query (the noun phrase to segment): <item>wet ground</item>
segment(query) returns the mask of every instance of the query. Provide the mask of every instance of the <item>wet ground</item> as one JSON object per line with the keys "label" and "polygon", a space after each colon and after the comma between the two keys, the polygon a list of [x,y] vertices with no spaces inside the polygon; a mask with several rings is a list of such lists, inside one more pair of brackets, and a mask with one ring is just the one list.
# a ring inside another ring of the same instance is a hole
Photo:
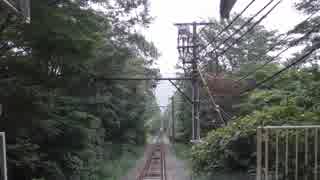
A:
{"label": "wet ground", "polygon": [[[174,153],[173,149],[167,137],[164,137],[163,140],[166,145],[166,153],[167,173],[167,180],[189,180],[191,179],[186,165],[183,160],[178,159]],[[121,180],[136,180],[139,172],[142,168],[144,164],[145,160],[145,157],[146,153],[144,153],[144,156],[138,160],[135,167],[130,170],[128,174],[124,176]],[[155,138],[149,139],[149,143],[154,143],[158,140]],[[146,149],[149,148],[147,144]]]}

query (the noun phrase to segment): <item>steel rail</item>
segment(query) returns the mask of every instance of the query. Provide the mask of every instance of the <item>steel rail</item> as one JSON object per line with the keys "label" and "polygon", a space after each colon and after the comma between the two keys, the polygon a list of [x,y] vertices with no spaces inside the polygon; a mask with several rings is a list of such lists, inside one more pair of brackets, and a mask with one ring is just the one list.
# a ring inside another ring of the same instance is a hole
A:
{"label": "steel rail", "polygon": [[156,140],[155,144],[150,145],[147,150],[145,163],[142,169],[139,173],[137,177],[137,180],[167,180],[166,164],[166,160],[165,145],[161,142],[160,135]]}

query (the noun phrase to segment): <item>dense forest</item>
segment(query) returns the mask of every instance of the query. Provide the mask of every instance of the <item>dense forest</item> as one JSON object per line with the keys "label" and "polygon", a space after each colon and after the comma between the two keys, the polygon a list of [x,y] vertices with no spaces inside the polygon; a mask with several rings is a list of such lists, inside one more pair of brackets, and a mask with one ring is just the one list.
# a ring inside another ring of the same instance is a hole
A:
{"label": "dense forest", "polygon": [[0,131],[6,132],[8,164],[8,175],[11,180],[57,179],[61,180],[68,179],[116,179],[114,168],[119,165],[117,161],[125,152],[136,151],[132,148],[145,143],[146,135],[145,122],[160,112],[158,108],[150,109],[146,107],[156,106],[154,92],[157,82],[153,81],[116,81],[108,79],[112,77],[159,76],[159,70],[152,67],[159,55],[154,45],[146,40],[146,38],[135,30],[148,27],[152,19],[149,14],[149,2],[145,0],[119,0],[115,1],[101,0],[74,0],[70,1],[60,0],[33,0],[31,5],[32,19],[30,24],[25,23],[13,14],[0,9],[0,103],[2,107],[2,113],[0,117]]}
{"label": "dense forest", "polygon": [[[245,33],[251,26],[241,27],[249,18],[241,17],[226,31],[220,37],[219,34],[226,24],[212,18],[213,25],[201,31],[202,42],[199,43],[204,46],[213,39],[215,40],[212,44],[214,51],[209,50],[201,54],[199,60],[210,86],[211,81],[211,93],[217,93],[216,102],[224,111],[221,116],[226,123],[221,122],[221,117],[210,104],[205,85],[201,89],[201,110],[200,114],[202,143],[194,145],[188,154],[194,172],[200,174],[216,174],[220,172],[234,172],[238,171],[255,172],[256,164],[256,130],[258,126],[267,125],[301,125],[320,124],[319,106],[320,102],[320,79],[319,54],[315,51],[320,48],[319,43],[320,32],[319,30],[320,16],[316,14],[319,10],[320,2],[316,0],[301,1],[295,5],[297,12],[305,15],[306,19],[286,33],[282,34],[275,30],[268,29],[262,25],[255,26],[241,41],[237,41],[238,36],[233,36],[228,42],[238,42],[225,52],[222,45],[228,37],[234,33]],[[188,144],[192,135],[191,118],[191,106],[180,93],[176,92],[174,96],[177,100],[175,104],[176,109],[174,113],[176,120],[176,141]],[[232,82],[239,87],[225,85],[225,88],[234,88],[237,92],[219,95],[219,81],[212,81],[213,77],[223,79],[225,83]],[[191,84],[187,82],[178,86],[191,98]],[[163,119],[170,119],[172,109],[168,108]],[[296,53],[281,53],[290,47]],[[252,20],[251,25],[256,23]]]}
{"label": "dense forest", "polygon": [[[210,103],[206,87],[202,84],[200,96],[201,141],[197,144],[189,144],[192,133],[192,108],[181,93],[175,92],[173,96],[174,101],[162,114],[154,93],[158,81],[124,81],[119,79],[129,77],[160,77],[160,71],[154,65],[160,55],[154,44],[148,41],[142,32],[152,23],[153,18],[150,14],[150,2],[146,0],[31,0],[31,23],[26,23],[14,14],[0,7],[0,132],[6,132],[8,169],[9,180],[118,180],[129,167],[132,159],[140,156],[148,137],[148,133],[157,133],[160,127],[164,127],[168,132],[173,130],[170,120],[173,116],[176,121],[175,142],[193,147],[185,149],[194,174],[211,176],[220,173],[244,172],[254,174],[256,166],[257,127],[268,125],[299,125],[320,124],[320,68],[319,64],[320,34],[320,2],[316,0],[298,0],[295,5],[296,11],[307,18],[284,34],[275,29],[265,27],[257,20],[242,16],[235,21],[233,25],[226,29],[226,22],[210,18],[212,25],[203,28],[195,39],[202,50],[199,54],[199,65],[218,106],[213,107]],[[192,97],[192,87],[189,81],[182,81],[176,83],[186,96]],[[186,77],[191,73],[190,69],[185,69],[184,73],[176,76]],[[308,164],[298,170],[311,169]],[[182,62],[178,62],[178,69],[182,71]],[[246,35],[239,41],[239,33]],[[302,138],[296,138],[297,142],[304,142]],[[238,16],[234,14],[229,19],[233,19]],[[305,154],[302,148],[298,153]],[[294,145],[290,138],[290,147]]]}

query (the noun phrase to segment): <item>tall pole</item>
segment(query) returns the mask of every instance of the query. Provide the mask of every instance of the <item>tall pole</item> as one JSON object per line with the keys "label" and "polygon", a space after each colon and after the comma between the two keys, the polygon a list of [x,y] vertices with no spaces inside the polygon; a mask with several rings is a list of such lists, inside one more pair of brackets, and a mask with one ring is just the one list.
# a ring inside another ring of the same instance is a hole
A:
{"label": "tall pole", "polygon": [[192,40],[192,79],[192,96],[193,104],[192,111],[193,131],[193,135],[192,140],[195,141],[199,141],[200,139],[200,120],[199,115],[200,117],[199,108],[199,101],[200,97],[199,90],[199,77],[197,65],[197,60],[198,56],[197,51],[198,47],[197,38],[197,23],[193,23],[192,27],[193,31]]}
{"label": "tall pole", "polygon": [[[194,22],[192,23],[178,23],[174,24],[178,27],[178,50],[180,58],[182,58],[184,64],[191,64],[191,72],[192,94],[192,142],[196,143],[200,141],[200,133],[201,135],[200,128],[200,75],[198,71],[198,62],[197,64],[199,54],[198,49],[199,51],[198,38],[197,27],[202,26],[206,26],[214,24],[212,23],[198,23]],[[189,59],[190,55],[192,57]],[[192,52],[188,51],[191,50]]]}
{"label": "tall pole", "polygon": [[172,140],[174,143],[175,139],[175,113],[174,102],[175,104],[174,100],[174,96],[171,98],[172,102],[172,106],[171,104],[172,110],[171,115],[172,115],[171,119],[172,127]]}

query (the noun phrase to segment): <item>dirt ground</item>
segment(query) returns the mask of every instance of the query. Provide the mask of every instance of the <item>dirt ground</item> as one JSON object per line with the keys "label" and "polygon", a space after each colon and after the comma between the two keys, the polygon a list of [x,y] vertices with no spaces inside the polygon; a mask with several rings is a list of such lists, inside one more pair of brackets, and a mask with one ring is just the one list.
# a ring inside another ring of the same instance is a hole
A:
{"label": "dirt ground", "polygon": [[[167,137],[164,137],[164,141],[167,146],[166,147],[166,154],[167,174],[167,180],[191,180],[186,164],[181,160],[179,160],[173,152],[173,150],[169,141]],[[124,176],[121,180],[136,180],[138,175],[138,173],[143,167],[145,160],[145,158],[146,152],[145,152],[143,157],[139,160],[137,162],[135,167],[130,170],[128,174]],[[147,144],[146,149],[147,150],[148,149],[148,145]]]}

